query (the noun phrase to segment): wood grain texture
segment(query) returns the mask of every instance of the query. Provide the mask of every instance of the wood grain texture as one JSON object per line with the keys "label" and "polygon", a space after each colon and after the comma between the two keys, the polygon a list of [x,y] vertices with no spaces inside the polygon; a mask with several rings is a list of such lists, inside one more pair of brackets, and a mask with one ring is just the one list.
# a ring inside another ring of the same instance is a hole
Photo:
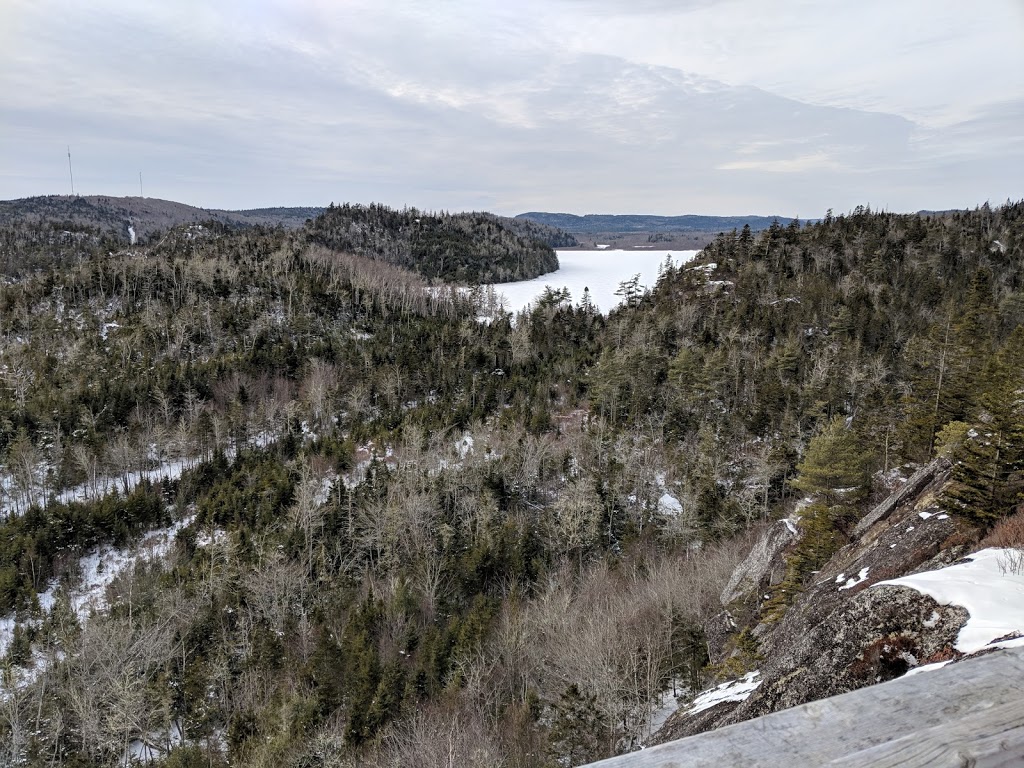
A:
{"label": "wood grain texture", "polygon": [[999,766],[1024,765],[1024,648],[996,652],[934,671],[895,680],[797,707],[727,727],[592,764],[604,768],[691,768],[729,766],[842,766]]}
{"label": "wood grain texture", "polygon": [[959,768],[966,765],[979,766],[1018,766],[1024,764],[1024,698],[1016,701],[978,712],[959,721],[916,731],[896,740],[837,759],[827,765],[837,768],[868,765],[883,768],[912,765]]}

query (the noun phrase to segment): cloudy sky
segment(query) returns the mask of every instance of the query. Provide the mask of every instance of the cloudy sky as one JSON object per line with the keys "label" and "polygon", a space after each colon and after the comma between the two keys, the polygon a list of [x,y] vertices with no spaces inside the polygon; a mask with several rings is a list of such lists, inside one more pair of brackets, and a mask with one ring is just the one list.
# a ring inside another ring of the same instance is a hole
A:
{"label": "cloudy sky", "polygon": [[67,148],[70,144],[78,194],[138,195],[141,170],[145,195],[226,208],[378,201],[431,209],[485,209],[508,215],[529,210],[606,213],[819,215],[864,204],[897,211],[962,207],[1024,196],[1024,0],[578,0],[92,0],[0,0],[0,199],[69,192]]}

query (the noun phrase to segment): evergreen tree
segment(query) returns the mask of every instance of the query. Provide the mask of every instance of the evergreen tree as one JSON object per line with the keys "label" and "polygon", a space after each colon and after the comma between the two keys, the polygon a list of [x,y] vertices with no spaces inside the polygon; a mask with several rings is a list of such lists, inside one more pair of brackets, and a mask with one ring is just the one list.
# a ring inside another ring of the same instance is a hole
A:
{"label": "evergreen tree", "polygon": [[1024,498],[1024,367],[1024,327],[1018,327],[980,378],[985,389],[979,397],[979,417],[953,455],[954,464],[950,483],[944,494],[950,509],[980,521],[991,521],[1011,513]]}
{"label": "evergreen tree", "polygon": [[550,741],[550,752],[558,764],[573,766],[591,762],[606,756],[606,750],[603,744],[602,734],[607,729],[596,706],[596,696],[583,694],[574,682],[563,693],[558,703],[553,706],[553,711]]}
{"label": "evergreen tree", "polygon": [[762,613],[766,621],[778,620],[802,589],[806,578],[825,563],[838,548],[840,542],[835,523],[835,509],[823,503],[813,503],[804,508],[798,524],[802,534],[792,551],[787,555],[785,575],[780,583],[771,589],[770,596],[762,606]]}
{"label": "evergreen tree", "polygon": [[866,466],[866,453],[862,450],[856,435],[847,425],[843,417],[838,416],[833,418],[823,430],[809,442],[805,455],[797,467],[799,475],[793,482],[793,486],[809,494],[819,494],[831,501],[856,499],[866,491],[867,483]]}

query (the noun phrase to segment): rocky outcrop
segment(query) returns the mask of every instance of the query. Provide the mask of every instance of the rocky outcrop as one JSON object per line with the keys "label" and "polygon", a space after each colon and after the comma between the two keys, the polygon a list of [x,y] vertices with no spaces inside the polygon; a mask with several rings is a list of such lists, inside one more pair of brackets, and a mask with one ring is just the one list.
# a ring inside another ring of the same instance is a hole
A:
{"label": "rocky outcrop", "polygon": [[768,527],[755,543],[750,553],[735,570],[721,595],[721,604],[726,607],[752,594],[760,594],[765,588],[781,581],[785,571],[785,565],[781,555],[798,537],[798,530],[792,520],[781,520]]}
{"label": "rocky outcrop", "polygon": [[875,523],[888,517],[899,504],[920,494],[923,489],[933,482],[940,472],[948,468],[948,460],[940,458],[933,461],[918,470],[901,486],[857,523],[853,531],[854,538],[860,537]]}
{"label": "rocky outcrop", "polygon": [[[898,677],[919,664],[958,657],[954,647],[959,631],[969,616],[961,606],[943,606],[913,589],[889,585],[872,588],[872,584],[915,572],[943,567],[970,553],[978,533],[962,519],[945,514],[936,502],[948,474],[944,464],[934,463],[922,469],[859,523],[854,540],[837,552],[816,575],[778,621],[758,623],[756,618],[745,626],[758,645],[756,662],[763,682],[744,702],[724,704],[690,717],[682,710],[671,717],[658,735],[658,742],[678,738]],[[772,573],[781,573],[786,550],[796,537],[783,534],[789,530],[784,521],[766,531],[733,576],[722,596],[723,605],[748,604],[761,598]],[[709,627],[712,652],[730,647],[720,636],[724,626]],[[744,629],[739,622],[731,631]]]}
{"label": "rocky outcrop", "polygon": [[[793,621],[774,636],[776,644],[762,665],[762,685],[719,724],[735,722],[898,677],[921,663],[950,658],[960,629],[968,617],[967,611],[959,606],[941,606],[929,597],[909,588],[885,586],[862,591],[850,598],[837,600],[832,610],[822,610],[822,620],[816,624]],[[786,629],[796,629],[803,634],[786,635]]]}

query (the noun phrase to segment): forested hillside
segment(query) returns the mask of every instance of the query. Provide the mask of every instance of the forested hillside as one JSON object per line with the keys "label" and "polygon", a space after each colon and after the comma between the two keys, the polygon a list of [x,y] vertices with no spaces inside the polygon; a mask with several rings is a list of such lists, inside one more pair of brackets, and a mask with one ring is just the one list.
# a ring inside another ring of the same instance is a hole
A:
{"label": "forested hillside", "polygon": [[[1024,387],[1024,202],[933,216],[904,216],[859,209],[848,215],[720,236],[694,265],[666,268],[656,286],[606,317],[550,293],[528,313],[480,324],[476,295],[428,285],[428,277],[478,283],[554,269],[550,247],[521,238],[490,217],[336,206],[302,230],[186,225],[139,247],[115,246],[93,230],[70,228],[74,258],[45,259],[56,232],[32,223],[11,224],[2,256],[17,267],[0,287],[0,502],[0,648],[5,650],[0,707],[0,763],[122,765],[127,752],[173,765],[548,766],[577,764],[633,748],[650,736],[659,704],[670,694],[691,695],[726,670],[708,665],[706,632],[724,586],[760,523],[787,515],[797,497],[817,496],[799,523],[807,532],[767,610],[782,614],[817,564],[844,541],[893,468],[924,463],[941,449],[955,461],[956,486],[942,502],[950,513],[988,524],[1015,510],[1024,488],[1024,430],[1018,394]],[[135,552],[131,545],[155,529],[167,544]]]}
{"label": "forested hillside", "polygon": [[517,221],[528,221],[576,234],[596,234],[618,232],[660,233],[686,231],[720,232],[749,227],[754,231],[764,230],[777,222],[786,227],[793,219],[784,217],[762,216],[714,216],[694,215],[664,216],[629,214],[594,214],[578,215],[562,213],[529,212],[515,216]]}
{"label": "forested hillside", "polygon": [[27,223],[44,224],[55,229],[78,230],[88,228],[123,245],[130,242],[129,225],[139,240],[161,233],[175,226],[213,222],[234,228],[260,225],[270,227],[280,225],[288,229],[300,227],[309,219],[318,215],[325,209],[312,207],[284,207],[235,211],[205,209],[172,201],[143,197],[83,196],[51,195],[0,202],[0,227],[22,227]]}
{"label": "forested hillside", "polygon": [[368,206],[344,204],[330,207],[307,227],[307,241],[334,249],[381,260],[415,271],[427,277],[465,284],[501,283],[532,278],[558,268],[558,261],[550,243],[562,244],[566,239],[552,228],[532,223],[519,223],[488,214],[432,214],[410,209],[399,211],[376,203]]}

